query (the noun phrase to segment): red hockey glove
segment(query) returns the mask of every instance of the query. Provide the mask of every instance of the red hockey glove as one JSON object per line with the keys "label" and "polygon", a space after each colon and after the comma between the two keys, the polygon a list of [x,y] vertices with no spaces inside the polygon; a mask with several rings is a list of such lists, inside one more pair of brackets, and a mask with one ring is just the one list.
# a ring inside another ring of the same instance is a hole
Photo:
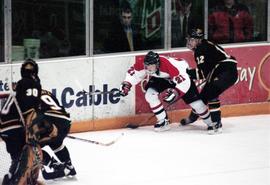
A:
{"label": "red hockey glove", "polygon": [[166,94],[166,95],[163,99],[165,102],[170,104],[177,100],[179,95],[178,91],[174,89],[170,88],[171,89],[167,89]]}
{"label": "red hockey glove", "polygon": [[129,82],[125,81],[123,82],[122,83],[120,89],[120,95],[123,96],[127,96],[129,91],[130,91],[130,90],[132,86]]}

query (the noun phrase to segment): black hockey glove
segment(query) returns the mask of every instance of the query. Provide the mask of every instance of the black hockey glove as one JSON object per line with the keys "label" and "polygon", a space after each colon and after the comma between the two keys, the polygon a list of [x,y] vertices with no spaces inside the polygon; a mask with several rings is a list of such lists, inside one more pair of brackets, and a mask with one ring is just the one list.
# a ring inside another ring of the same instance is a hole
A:
{"label": "black hockey glove", "polygon": [[166,95],[163,99],[165,102],[170,104],[177,100],[179,96],[179,94],[177,90],[170,88],[171,89],[167,89],[166,94]]}
{"label": "black hockey glove", "polygon": [[196,70],[197,69],[186,69],[187,74],[189,75],[191,79],[197,79]]}
{"label": "black hockey glove", "polygon": [[120,89],[120,95],[123,96],[127,96],[129,91],[130,91],[131,87],[132,87],[131,83],[130,83],[126,81],[125,81],[123,82],[122,83]]}

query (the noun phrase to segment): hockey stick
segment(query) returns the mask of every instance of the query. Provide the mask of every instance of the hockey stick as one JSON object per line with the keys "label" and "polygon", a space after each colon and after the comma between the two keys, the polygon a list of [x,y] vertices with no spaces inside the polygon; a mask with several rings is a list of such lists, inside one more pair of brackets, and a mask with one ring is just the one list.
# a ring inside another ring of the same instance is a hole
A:
{"label": "hockey stick", "polygon": [[115,139],[107,143],[105,143],[97,141],[86,139],[73,136],[69,135],[68,134],[67,138],[78,140],[85,142],[94,144],[104,146],[110,146],[118,141],[124,134],[125,133],[120,133],[122,134]]}
{"label": "hockey stick", "polygon": [[[155,114],[152,115],[146,119],[142,122],[138,124],[134,123],[130,123],[126,124],[125,128],[126,126],[126,128],[135,129],[146,124],[146,123],[154,117],[155,117]],[[167,110],[167,109],[177,101],[176,99],[175,101],[174,101],[169,104],[164,108],[166,112]]]}

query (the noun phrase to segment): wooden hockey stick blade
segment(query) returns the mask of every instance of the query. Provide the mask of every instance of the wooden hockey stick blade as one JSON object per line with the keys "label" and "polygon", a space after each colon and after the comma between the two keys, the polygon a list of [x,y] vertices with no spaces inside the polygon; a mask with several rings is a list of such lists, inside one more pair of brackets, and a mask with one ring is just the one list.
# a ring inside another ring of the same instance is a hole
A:
{"label": "wooden hockey stick blade", "polygon": [[110,146],[118,141],[124,134],[125,133],[121,133],[121,135],[114,140],[110,141],[112,142],[105,143],[97,141],[90,140],[77,137],[69,135],[67,137],[71,139],[79,140],[85,142],[94,144],[104,146]]}
{"label": "wooden hockey stick blade", "polygon": [[[149,117],[145,120],[142,122],[138,124],[134,123],[130,123],[126,124],[125,128],[126,126],[126,128],[135,129],[141,126],[142,126],[146,125],[148,121],[152,119],[154,116],[155,118],[155,114],[153,114],[153,115]],[[166,112],[168,108],[174,104],[177,100],[173,101],[166,106],[165,108]]]}
{"label": "wooden hockey stick blade", "polygon": [[139,127],[144,126],[146,123],[147,125],[147,122],[153,118],[154,117],[155,117],[154,113],[153,115],[149,117],[145,120],[142,122],[137,124],[135,123],[130,123],[126,124],[125,128],[135,129]]}

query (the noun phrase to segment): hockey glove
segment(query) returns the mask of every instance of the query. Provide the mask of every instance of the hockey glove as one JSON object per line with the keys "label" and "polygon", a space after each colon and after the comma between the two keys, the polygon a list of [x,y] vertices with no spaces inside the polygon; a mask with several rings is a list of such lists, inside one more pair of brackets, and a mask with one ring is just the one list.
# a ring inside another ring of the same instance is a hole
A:
{"label": "hockey glove", "polygon": [[171,89],[167,89],[165,97],[163,99],[165,102],[170,104],[177,100],[179,95],[178,91],[174,89],[170,88]]}
{"label": "hockey glove", "polygon": [[195,69],[186,69],[187,74],[189,75],[191,79],[197,79],[197,70]]}
{"label": "hockey glove", "polygon": [[120,89],[120,95],[123,96],[127,96],[129,91],[130,91],[130,90],[132,86],[129,82],[125,81],[123,82],[122,83]]}

